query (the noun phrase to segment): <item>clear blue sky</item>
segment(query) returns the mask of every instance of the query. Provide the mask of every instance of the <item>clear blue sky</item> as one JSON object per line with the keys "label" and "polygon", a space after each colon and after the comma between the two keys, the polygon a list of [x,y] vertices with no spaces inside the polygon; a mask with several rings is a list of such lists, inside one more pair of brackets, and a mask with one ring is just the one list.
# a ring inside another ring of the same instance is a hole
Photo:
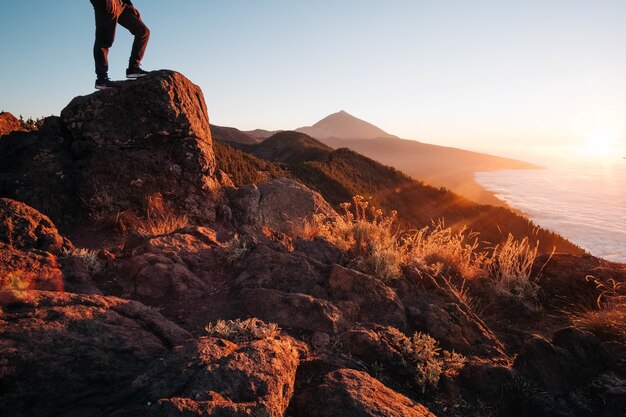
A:
{"label": "clear blue sky", "polygon": [[[388,0],[174,0],[134,0],[153,34],[143,66],[147,69],[177,69],[203,88],[213,123],[241,128],[289,129],[312,123],[330,113],[343,109],[402,137],[516,156],[516,152],[546,152],[553,146],[576,145],[595,140],[624,143],[626,128],[626,0]],[[74,96],[93,92],[94,77],[91,51],[94,33],[93,8],[88,0],[35,0],[31,1],[3,1],[0,7],[0,109],[27,116],[57,114]],[[127,62],[131,37],[121,26],[111,54],[111,78],[122,78]]]}

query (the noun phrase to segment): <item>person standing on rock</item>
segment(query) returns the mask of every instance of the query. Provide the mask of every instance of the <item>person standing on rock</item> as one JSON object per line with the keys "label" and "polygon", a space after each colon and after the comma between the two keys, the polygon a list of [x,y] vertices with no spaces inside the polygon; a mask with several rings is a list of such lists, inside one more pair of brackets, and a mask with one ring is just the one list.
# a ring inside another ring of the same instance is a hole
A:
{"label": "person standing on rock", "polygon": [[129,80],[139,78],[148,73],[139,67],[144,55],[150,34],[148,27],[142,21],[139,11],[135,8],[130,0],[90,0],[94,8],[95,13],[96,29],[95,41],[93,50],[97,77],[95,84],[95,89],[106,89],[115,87],[114,83],[108,78],[108,52],[114,41],[116,29],[118,23],[130,31],[134,36],[134,40],[126,76]]}

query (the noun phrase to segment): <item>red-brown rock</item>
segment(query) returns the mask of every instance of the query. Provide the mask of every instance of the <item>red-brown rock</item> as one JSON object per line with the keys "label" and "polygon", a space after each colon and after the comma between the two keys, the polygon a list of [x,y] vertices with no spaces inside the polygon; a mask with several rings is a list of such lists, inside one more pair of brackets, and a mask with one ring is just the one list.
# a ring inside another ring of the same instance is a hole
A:
{"label": "red-brown rock", "polygon": [[359,371],[348,369],[341,369],[327,374],[322,384],[302,393],[296,398],[298,415],[302,417],[436,417],[426,407],[392,390],[367,374]]}
{"label": "red-brown rock", "polygon": [[394,290],[386,286],[383,282],[376,278],[353,270],[344,268],[338,265],[333,265],[329,279],[330,297],[336,301],[348,319],[358,322],[369,322],[396,327],[402,329],[406,328],[406,317],[403,305]]}
{"label": "red-brown rock", "polygon": [[273,322],[283,327],[295,328],[327,333],[336,334],[346,326],[340,310],[329,301],[315,298],[306,294],[292,293],[285,293],[270,289],[256,288],[254,289],[244,289],[241,293],[241,302],[244,309],[251,315],[267,322]]}
{"label": "red-brown rock", "polygon": [[138,303],[110,297],[78,295],[66,293],[32,291],[12,292],[0,292],[0,410],[2,415],[15,416],[101,415],[100,408],[112,403],[114,394],[131,384],[132,380],[153,360],[190,337],[188,333],[164,318],[154,310]]}
{"label": "red-brown rock", "polygon": [[23,124],[14,116],[10,113],[6,112],[0,112],[0,136],[7,135],[15,131],[21,131],[25,130]]}
{"label": "red-brown rock", "polygon": [[289,339],[270,339],[258,340],[238,345],[222,339],[203,337],[174,350],[162,360],[154,363],[149,370],[137,379],[129,393],[135,404],[117,416],[128,416],[145,415],[163,417],[197,416],[234,417],[255,416],[282,417],[292,397],[296,371],[299,362],[297,353]]}

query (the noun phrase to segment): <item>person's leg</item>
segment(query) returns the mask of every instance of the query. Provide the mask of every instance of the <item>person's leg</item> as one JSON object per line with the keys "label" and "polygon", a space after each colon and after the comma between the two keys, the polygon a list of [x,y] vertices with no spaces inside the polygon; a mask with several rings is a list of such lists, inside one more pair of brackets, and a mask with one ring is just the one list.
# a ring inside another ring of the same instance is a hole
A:
{"label": "person's leg", "polygon": [[129,30],[134,36],[134,40],[129,61],[129,69],[139,68],[144,55],[150,36],[150,32],[147,26],[143,22],[138,12],[132,7],[125,6],[118,20],[119,24]]}
{"label": "person's leg", "polygon": [[99,79],[106,78],[108,71],[108,52],[114,41],[117,21],[117,17],[115,12],[111,10],[107,10],[106,0],[91,0],[95,13],[96,32],[93,52],[95,64],[96,73]]}

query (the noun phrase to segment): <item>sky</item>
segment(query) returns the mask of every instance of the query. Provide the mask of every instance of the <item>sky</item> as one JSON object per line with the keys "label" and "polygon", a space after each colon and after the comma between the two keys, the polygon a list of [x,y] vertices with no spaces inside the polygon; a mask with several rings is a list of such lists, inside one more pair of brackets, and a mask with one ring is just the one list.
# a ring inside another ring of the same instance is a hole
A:
{"label": "sky", "polygon": [[[142,66],[147,70],[165,68],[180,71],[203,89],[212,123],[243,129],[291,129],[312,124],[329,114],[343,109],[403,138],[538,161],[567,152],[597,156],[626,155],[626,0],[333,0],[298,1],[290,0],[133,0],[153,34]],[[3,1],[0,8],[0,109],[30,118],[56,114],[75,96],[91,93],[95,79],[92,54],[94,31],[93,8],[88,0]],[[110,78],[122,79],[130,51],[131,35],[120,26],[110,57]]]}

